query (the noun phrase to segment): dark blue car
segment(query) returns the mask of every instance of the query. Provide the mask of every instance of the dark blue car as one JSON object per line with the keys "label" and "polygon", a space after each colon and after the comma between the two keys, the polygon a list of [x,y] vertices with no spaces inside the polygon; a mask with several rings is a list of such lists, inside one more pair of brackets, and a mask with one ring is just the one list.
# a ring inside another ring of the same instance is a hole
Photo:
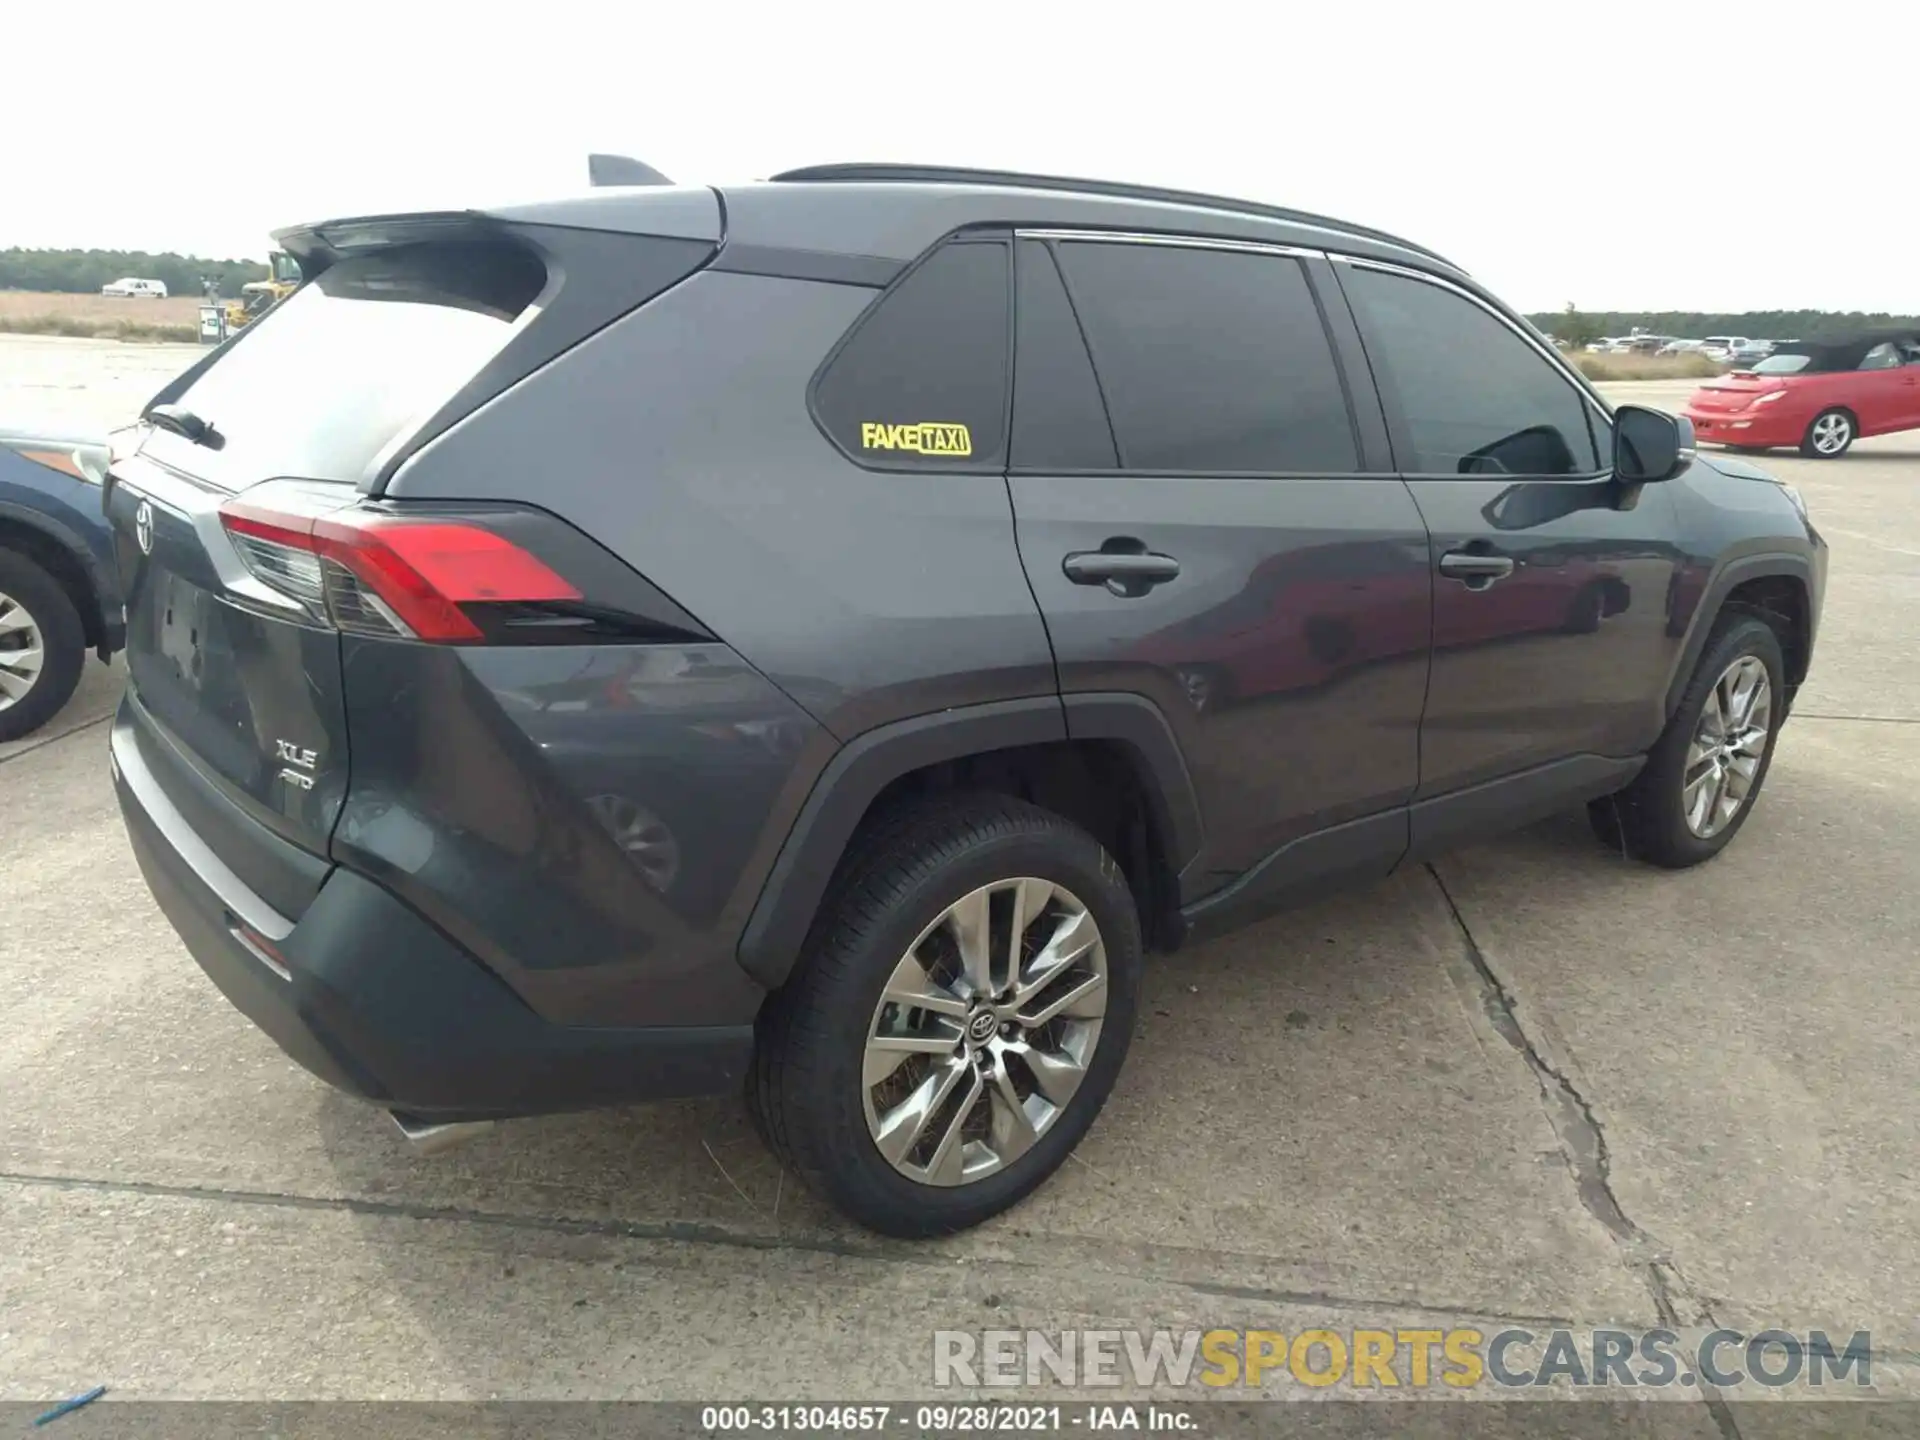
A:
{"label": "dark blue car", "polygon": [[19,739],[49,721],[71,697],[89,649],[104,661],[124,645],[125,623],[115,572],[111,533],[101,513],[100,488],[109,456],[104,443],[66,438],[0,435],[0,741]]}

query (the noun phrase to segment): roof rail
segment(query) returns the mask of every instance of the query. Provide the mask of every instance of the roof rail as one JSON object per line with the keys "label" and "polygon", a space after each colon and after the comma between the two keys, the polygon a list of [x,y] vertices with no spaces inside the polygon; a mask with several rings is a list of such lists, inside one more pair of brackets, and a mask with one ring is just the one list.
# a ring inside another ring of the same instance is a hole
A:
{"label": "roof rail", "polygon": [[594,153],[588,156],[589,180],[592,187],[645,186],[672,185],[672,181],[662,173],[633,158],[614,154]]}
{"label": "roof rail", "polygon": [[1386,232],[1312,213],[1204,193],[1087,179],[958,167],[881,163],[849,163],[813,166],[789,170],[769,177],[774,182],[855,182],[921,184],[965,184],[1039,189],[1201,207],[1327,228],[1399,247],[1459,270],[1457,266],[1430,249]]}

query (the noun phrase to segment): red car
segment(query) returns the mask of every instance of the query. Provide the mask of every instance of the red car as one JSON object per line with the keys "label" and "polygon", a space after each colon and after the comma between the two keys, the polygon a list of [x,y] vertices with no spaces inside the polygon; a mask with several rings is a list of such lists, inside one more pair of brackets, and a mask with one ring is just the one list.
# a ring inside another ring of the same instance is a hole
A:
{"label": "red car", "polygon": [[1699,440],[1752,450],[1796,445],[1807,457],[1825,459],[1842,455],[1857,437],[1920,428],[1920,331],[1895,331],[1833,340],[1785,343],[1751,368],[1703,384],[1684,408]]}

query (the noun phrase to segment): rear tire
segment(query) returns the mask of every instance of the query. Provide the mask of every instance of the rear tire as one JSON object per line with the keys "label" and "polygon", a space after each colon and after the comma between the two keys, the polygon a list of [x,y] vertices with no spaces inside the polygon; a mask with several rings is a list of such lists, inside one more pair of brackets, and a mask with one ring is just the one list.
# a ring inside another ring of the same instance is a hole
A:
{"label": "rear tire", "polygon": [[[1637,778],[1621,792],[1589,803],[1590,824],[1603,843],[1662,868],[1687,868],[1714,857],[1730,843],[1753,810],[1768,772],[1785,705],[1784,667],[1779,637],[1770,624],[1737,610],[1720,617],[1679,705]],[[1706,716],[1711,705],[1718,705],[1718,723]]]}
{"label": "rear tire", "polygon": [[81,619],[65,589],[34,561],[13,550],[0,548],[0,742],[19,739],[41,727],[62,709],[78,684],[85,657],[85,632]]}
{"label": "rear tire", "polygon": [[[1130,1039],[1143,960],[1137,912],[1120,868],[1094,838],[1064,818],[1012,797],[977,794],[945,797],[897,813],[866,833],[842,866],[793,977],[763,1008],[747,1095],[757,1128],[777,1157],[813,1190],[859,1224],[891,1236],[919,1238],[964,1230],[1016,1204],[1056,1171],[1093,1123],[1116,1080]],[[976,988],[960,942],[969,932],[988,935],[989,975],[1011,976],[1007,988]],[[1009,963],[1014,915],[1027,913],[1019,964]],[[1027,1030],[1014,1017],[1059,1005],[1058,1014]],[[1072,951],[1076,959],[1050,972],[1036,962]],[[930,1009],[891,999],[910,992],[933,1002]]]}
{"label": "rear tire", "polygon": [[1857,424],[1851,413],[1842,408],[1834,407],[1820,413],[1810,422],[1799,447],[1801,455],[1815,459],[1833,459],[1843,455],[1850,447],[1857,434]]}

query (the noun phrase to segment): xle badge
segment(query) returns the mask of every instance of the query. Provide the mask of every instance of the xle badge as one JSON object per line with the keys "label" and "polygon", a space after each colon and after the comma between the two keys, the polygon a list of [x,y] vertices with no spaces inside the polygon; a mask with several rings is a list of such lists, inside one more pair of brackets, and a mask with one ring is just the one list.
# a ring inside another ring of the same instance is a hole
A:
{"label": "xle badge", "polygon": [[312,772],[317,764],[317,753],[313,749],[301,747],[287,740],[275,739],[276,759],[288,763],[288,767],[281,770],[278,778],[302,790],[311,791],[315,782]]}

